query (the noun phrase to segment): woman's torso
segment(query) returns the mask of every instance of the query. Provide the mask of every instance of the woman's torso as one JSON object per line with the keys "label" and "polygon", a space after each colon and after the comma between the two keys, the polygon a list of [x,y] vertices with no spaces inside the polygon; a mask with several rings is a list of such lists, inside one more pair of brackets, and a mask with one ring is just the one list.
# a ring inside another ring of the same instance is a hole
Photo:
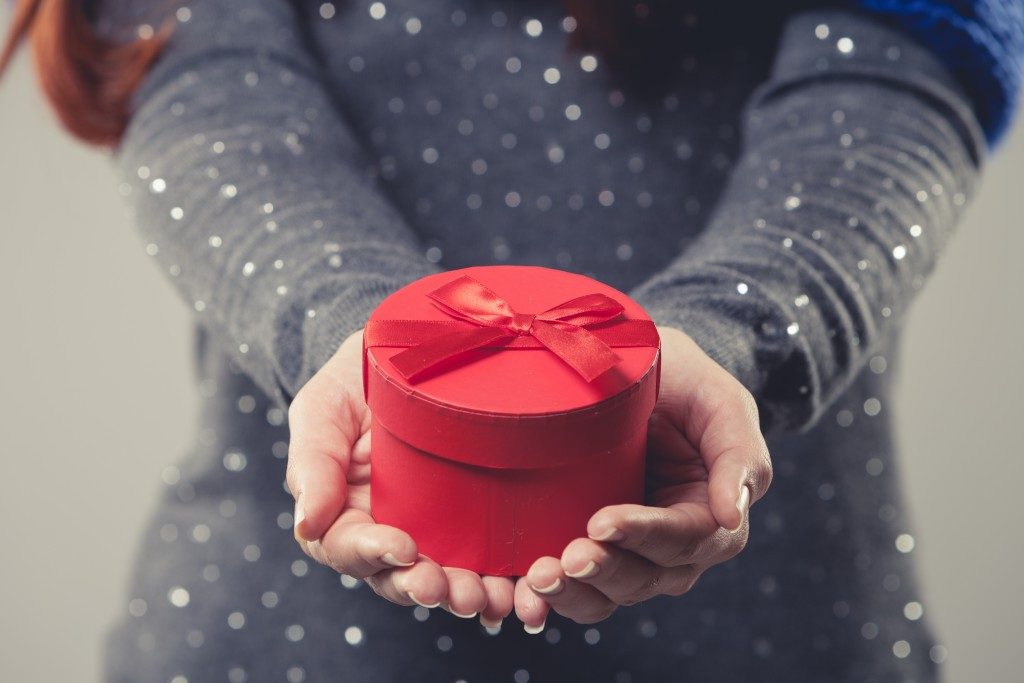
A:
{"label": "woman's torso", "polygon": [[[158,679],[277,681],[427,681],[926,680],[932,676],[930,633],[904,606],[919,601],[908,556],[895,547],[906,523],[895,480],[887,391],[894,360],[886,349],[811,432],[772,443],[778,476],[771,492],[752,512],[750,547],[734,561],[709,571],[689,595],[621,609],[608,622],[586,627],[551,616],[545,635],[527,636],[511,617],[500,636],[488,636],[476,621],[384,603],[365,586],[305,560],[291,536],[290,497],[283,488],[287,437],[284,414],[229,365],[216,340],[200,334],[198,351],[203,425],[191,457],[165,472],[166,491],[146,537],[132,591],[131,614],[111,636],[110,675],[118,680]],[[558,2],[413,2],[302,3],[310,47],[322,56],[329,88],[366,149],[366,173],[375,176],[418,232],[428,258],[448,267],[504,262],[537,264],[583,272],[627,291],[658,270],[699,234],[738,154],[741,105],[769,69],[778,19],[739,20],[723,9],[682,11],[670,88],[646,97],[611,81],[601,57],[567,50]],[[292,148],[301,157],[303,120],[316,113],[296,111]],[[256,65],[261,78],[281,77],[286,67]]]}

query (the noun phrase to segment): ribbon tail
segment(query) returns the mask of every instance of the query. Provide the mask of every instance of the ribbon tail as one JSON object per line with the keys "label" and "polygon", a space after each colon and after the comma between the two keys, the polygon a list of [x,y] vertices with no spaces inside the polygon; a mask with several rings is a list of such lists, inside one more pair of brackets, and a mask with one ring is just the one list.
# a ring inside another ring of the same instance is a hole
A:
{"label": "ribbon tail", "polygon": [[536,320],[531,329],[531,334],[589,382],[593,380],[620,362],[621,358],[606,343],[584,328],[569,324],[560,324]]}
{"label": "ribbon tail", "polygon": [[439,336],[431,340],[406,349],[391,357],[390,361],[397,371],[407,380],[412,381],[427,371],[443,362],[474,350],[491,344],[509,336],[508,332],[499,328],[480,327],[466,330],[460,330]]}

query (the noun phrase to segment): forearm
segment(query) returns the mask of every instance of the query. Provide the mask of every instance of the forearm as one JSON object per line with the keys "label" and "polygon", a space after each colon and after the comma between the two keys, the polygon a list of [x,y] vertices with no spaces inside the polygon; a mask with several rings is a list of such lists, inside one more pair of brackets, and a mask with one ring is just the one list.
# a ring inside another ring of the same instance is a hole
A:
{"label": "forearm", "polygon": [[634,293],[659,323],[682,328],[755,393],[769,429],[798,428],[810,426],[835,396],[844,390],[910,303],[949,238],[975,183],[983,143],[968,103],[935,57],[899,33],[852,13],[809,13],[789,21],[772,75],[750,104],[745,125],[743,152],[703,238]]}
{"label": "forearm", "polygon": [[246,21],[239,23],[237,3],[221,2],[196,6],[189,21],[176,27],[169,46],[137,96],[137,108],[118,155],[124,173],[134,181],[132,196],[136,222],[148,241],[147,250],[160,261],[203,325],[211,329],[234,359],[270,395],[285,403],[352,331],[361,327],[371,309],[388,293],[436,268],[425,260],[412,230],[375,184],[373,167],[322,89],[316,64],[302,45],[290,4],[278,0],[246,3]]}

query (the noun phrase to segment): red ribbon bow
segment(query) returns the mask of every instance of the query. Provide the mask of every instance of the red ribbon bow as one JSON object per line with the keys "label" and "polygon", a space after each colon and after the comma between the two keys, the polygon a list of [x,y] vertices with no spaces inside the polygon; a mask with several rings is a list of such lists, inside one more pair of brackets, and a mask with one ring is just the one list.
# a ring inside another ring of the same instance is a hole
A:
{"label": "red ribbon bow", "polygon": [[610,346],[658,346],[656,327],[648,320],[617,320],[624,312],[623,305],[608,296],[598,293],[577,297],[537,314],[517,313],[507,301],[472,277],[462,276],[427,294],[438,308],[454,318],[475,324],[470,328],[456,321],[395,320],[370,320],[364,332],[366,346],[399,346],[408,348],[389,359],[405,380],[413,381],[425,372],[443,362],[473,350],[491,346],[506,348],[547,348],[589,382],[616,365],[621,359]]}

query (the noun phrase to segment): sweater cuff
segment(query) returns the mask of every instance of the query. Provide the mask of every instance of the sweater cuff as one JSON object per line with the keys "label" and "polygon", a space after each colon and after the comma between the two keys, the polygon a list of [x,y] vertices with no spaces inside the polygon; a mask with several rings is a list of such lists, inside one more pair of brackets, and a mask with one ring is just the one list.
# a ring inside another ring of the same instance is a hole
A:
{"label": "sweater cuff", "polygon": [[665,292],[642,298],[641,303],[654,323],[659,326],[676,328],[684,332],[710,357],[738,380],[752,393],[756,395],[763,382],[755,360],[756,332],[744,323],[707,306],[680,303],[678,293]]}
{"label": "sweater cuff", "polygon": [[402,270],[401,275],[391,276],[364,275],[335,291],[332,296],[316,307],[295,314],[289,318],[302,320],[301,330],[296,330],[302,340],[301,365],[292,368],[282,367],[281,398],[288,404],[297,392],[334,354],[340,346],[351,334],[364,327],[373,310],[388,296],[417,279],[442,270],[426,262]]}

